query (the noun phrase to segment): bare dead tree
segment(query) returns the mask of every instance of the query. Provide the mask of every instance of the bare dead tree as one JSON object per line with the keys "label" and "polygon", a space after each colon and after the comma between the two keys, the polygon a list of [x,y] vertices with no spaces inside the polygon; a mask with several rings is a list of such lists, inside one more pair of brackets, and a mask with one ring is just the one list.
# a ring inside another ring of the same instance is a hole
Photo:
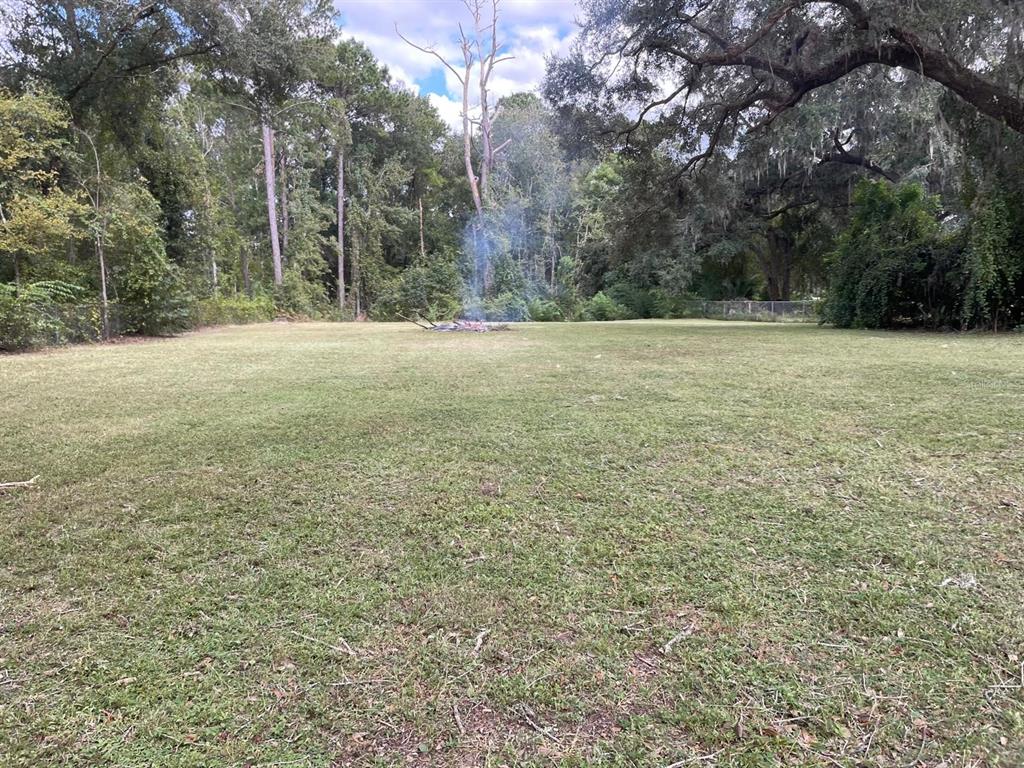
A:
{"label": "bare dead tree", "polygon": [[479,64],[479,79],[480,127],[482,148],[481,169],[481,189],[484,200],[489,199],[489,181],[496,157],[508,144],[509,140],[496,147],[492,140],[493,124],[498,115],[498,107],[490,107],[489,81],[494,68],[499,63],[509,60],[514,57],[499,55],[503,46],[499,43],[497,34],[498,18],[498,0],[491,0],[490,6],[491,14],[490,23],[484,26],[483,19],[484,4],[482,0],[466,0],[466,5],[474,19],[476,54]]}
{"label": "bare dead tree", "polygon": [[[494,123],[498,113],[497,107],[491,105],[490,79],[496,65],[513,57],[501,53],[503,46],[498,40],[499,0],[462,0],[473,21],[472,34],[467,34],[463,25],[459,23],[459,46],[462,59],[461,67],[456,67],[433,46],[419,45],[408,39],[396,28],[396,32],[402,40],[415,49],[436,58],[460,82],[462,93],[462,113],[464,160],[467,179],[470,186],[477,215],[481,216],[489,201],[489,179],[497,155],[508,145],[507,141],[496,147],[492,141]],[[472,141],[475,127],[479,127],[481,146],[478,174],[474,164]],[[474,66],[478,68],[476,81],[479,118],[474,118],[471,113],[471,96]],[[489,21],[486,15],[489,7]]]}

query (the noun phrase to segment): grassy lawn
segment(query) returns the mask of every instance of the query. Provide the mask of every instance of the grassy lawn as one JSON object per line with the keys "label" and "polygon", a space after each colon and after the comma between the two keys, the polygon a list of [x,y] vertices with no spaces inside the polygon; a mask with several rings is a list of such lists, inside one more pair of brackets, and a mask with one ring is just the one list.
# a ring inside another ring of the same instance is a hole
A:
{"label": "grassy lawn", "polygon": [[0,482],[41,475],[38,488],[0,492],[0,762],[4,766],[669,765],[1020,766],[1024,755],[1024,337],[837,332],[803,325],[654,321],[520,326],[505,334],[429,334],[408,325],[268,325],[214,330],[164,341],[77,348],[0,358]]}

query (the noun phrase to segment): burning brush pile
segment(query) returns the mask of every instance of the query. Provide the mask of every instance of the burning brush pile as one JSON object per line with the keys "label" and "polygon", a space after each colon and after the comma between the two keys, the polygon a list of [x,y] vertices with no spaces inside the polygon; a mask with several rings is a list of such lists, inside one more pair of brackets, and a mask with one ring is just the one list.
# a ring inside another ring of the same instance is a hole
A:
{"label": "burning brush pile", "polygon": [[509,331],[509,326],[504,324],[464,319],[457,319],[450,322],[436,323],[422,318],[412,319],[399,314],[399,316],[425,330],[440,332],[458,332],[481,333],[496,331]]}

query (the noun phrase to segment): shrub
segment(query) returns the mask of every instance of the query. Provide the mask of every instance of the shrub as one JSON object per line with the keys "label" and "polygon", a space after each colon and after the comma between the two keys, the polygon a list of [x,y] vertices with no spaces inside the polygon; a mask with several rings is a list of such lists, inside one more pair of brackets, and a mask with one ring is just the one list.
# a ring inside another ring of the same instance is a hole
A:
{"label": "shrub", "polygon": [[11,351],[30,348],[43,342],[44,334],[40,326],[41,317],[32,304],[16,296],[12,292],[0,291],[0,351]]}
{"label": "shrub", "polygon": [[565,317],[561,308],[556,302],[548,299],[539,299],[535,298],[528,303],[527,308],[530,320],[538,322],[554,322],[563,321]]}
{"label": "shrub", "polygon": [[323,285],[307,276],[303,267],[293,261],[284,271],[282,284],[274,287],[273,303],[279,312],[294,318],[319,318],[328,303]]}
{"label": "shrub", "polygon": [[837,249],[830,257],[831,287],[825,307],[825,319],[840,327],[877,328],[924,320],[926,306],[947,303],[932,301],[926,291],[945,270],[938,269],[939,238],[935,199],[927,196],[920,185],[894,186],[888,183],[864,180],[858,185],[854,193],[854,213],[849,226],[840,236]]}
{"label": "shrub", "polygon": [[24,286],[18,292],[11,284],[0,284],[0,350],[11,351],[27,349],[48,344],[58,344],[68,341],[76,341],[99,337],[100,331],[98,324],[87,324],[88,328],[69,328],[61,311],[62,305],[75,300],[82,291],[77,286],[59,281],[42,281]]}
{"label": "shrub", "polygon": [[971,213],[969,240],[964,252],[964,264],[966,276],[961,317],[964,324],[990,327],[997,330],[1001,327],[1012,327],[1024,318],[1024,218],[1021,208],[1024,198],[1002,192],[990,191],[975,200]]}
{"label": "shrub", "polygon": [[471,302],[465,306],[464,313],[467,317],[478,320],[497,321],[521,321],[529,319],[529,311],[527,303],[523,297],[515,293],[505,293],[491,298]]}
{"label": "shrub", "polygon": [[264,322],[272,320],[275,314],[275,308],[270,296],[260,295],[251,298],[244,295],[235,296],[216,296],[199,300],[194,305],[192,311],[192,324],[199,327],[207,326]]}
{"label": "shrub", "polygon": [[110,208],[106,250],[111,296],[116,296],[122,310],[122,332],[160,335],[187,329],[191,316],[188,298],[179,269],[167,258],[160,205],[141,181],[116,185],[108,199]]}
{"label": "shrub", "polygon": [[429,263],[411,266],[391,281],[390,285],[373,303],[372,312],[375,319],[397,319],[399,314],[409,316],[420,315],[431,320],[449,319],[458,315],[461,307],[462,280],[452,260],[440,259]]}
{"label": "shrub", "polygon": [[701,302],[693,294],[679,294],[660,288],[653,290],[655,303],[655,312],[654,316],[673,319],[700,316],[701,312],[697,308]]}
{"label": "shrub", "polygon": [[614,302],[624,307],[630,317],[639,318],[649,318],[658,316],[657,297],[654,292],[648,289],[639,287],[631,282],[620,281],[611,285],[606,291],[607,296]]}
{"label": "shrub", "polygon": [[582,311],[582,319],[592,321],[605,321],[626,319],[630,316],[629,311],[626,307],[616,302],[603,292],[599,292],[584,303]]}

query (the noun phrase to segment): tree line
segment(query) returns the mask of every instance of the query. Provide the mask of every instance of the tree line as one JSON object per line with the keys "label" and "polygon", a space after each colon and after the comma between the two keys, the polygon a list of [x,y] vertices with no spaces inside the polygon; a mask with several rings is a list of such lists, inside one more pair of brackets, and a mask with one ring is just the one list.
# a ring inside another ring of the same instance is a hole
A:
{"label": "tree line", "polygon": [[690,298],[822,299],[824,318],[839,326],[1015,327],[1024,322],[1024,63],[1020,9],[996,0],[786,2],[782,0],[586,0],[574,50],[551,61],[540,93],[493,97],[488,80],[505,59],[498,3],[467,0],[465,27],[453,28],[459,60],[407,40],[463,83],[462,126],[450,130],[427,100],[396,81],[364,45],[345,37],[329,0],[19,0],[1,12],[0,89],[0,346],[7,348],[120,332],[167,333],[198,324],[290,317],[395,319],[404,315],[544,320],[679,316]]}

